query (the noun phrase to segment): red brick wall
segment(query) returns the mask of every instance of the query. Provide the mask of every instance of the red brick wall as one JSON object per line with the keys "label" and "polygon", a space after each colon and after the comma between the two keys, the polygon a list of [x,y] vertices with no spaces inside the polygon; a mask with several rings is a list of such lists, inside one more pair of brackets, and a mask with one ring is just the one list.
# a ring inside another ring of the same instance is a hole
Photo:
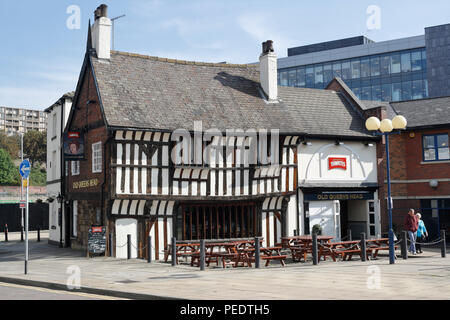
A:
{"label": "red brick wall", "polygon": [[[102,214],[103,224],[107,226],[108,195],[109,185],[108,181],[109,165],[109,146],[104,144],[108,141],[108,132],[106,128],[101,110],[93,76],[90,69],[86,73],[80,91],[80,95],[77,103],[73,107],[74,112],[73,117],[69,125],[69,131],[83,131],[85,132],[85,156],[86,160],[80,162],[80,175],[72,176],[69,163],[69,175],[67,178],[67,195],[70,200],[78,200],[78,234],[77,239],[72,239],[72,248],[86,248],[88,231],[91,226],[96,223],[96,210],[103,208]],[[102,142],[102,173],[92,173],[92,144]],[[74,182],[82,182],[96,180],[96,184],[81,188],[74,188]],[[103,203],[102,200],[102,185],[105,180],[105,170],[106,172],[106,182],[103,192]],[[88,105],[87,100],[94,101]],[[88,127],[87,131],[83,130]]]}
{"label": "red brick wall", "polygon": [[[102,184],[104,181],[104,172],[96,173],[92,173],[92,144],[101,142],[104,149],[108,136],[105,125],[88,130],[85,134],[85,154],[86,160],[80,162],[80,174],[76,176],[71,176],[71,170],[69,170],[68,185],[68,193],[100,193]],[[81,89],[80,97],[77,103],[72,120],[69,127],[69,131],[74,131],[81,130],[89,125],[97,127],[99,123],[104,122],[93,78],[90,69],[86,74],[84,82]],[[97,178],[98,182],[97,186],[92,186],[85,188],[73,189],[73,182],[87,181]],[[95,103],[86,104],[88,100],[95,101]],[[102,170],[105,170],[104,165]]]}
{"label": "red brick wall", "polygon": [[[427,129],[412,131],[407,131],[399,135],[390,135],[390,156],[391,180],[413,180],[450,178],[450,163],[423,163],[422,135],[427,134],[450,133],[450,129],[447,128],[443,129]],[[391,183],[392,197],[400,196],[417,197],[417,199],[394,200],[393,219],[393,223],[402,227],[404,218],[410,208],[420,211],[420,198],[427,197],[433,197],[437,198],[450,195],[450,182],[439,182],[439,186],[435,189],[431,188],[428,182],[412,183]],[[378,170],[379,174],[383,172],[379,178],[382,221],[382,229],[387,230],[388,223],[387,216],[387,204],[386,199],[387,195],[386,176],[385,170],[386,164],[383,158],[383,162],[379,162]]]}

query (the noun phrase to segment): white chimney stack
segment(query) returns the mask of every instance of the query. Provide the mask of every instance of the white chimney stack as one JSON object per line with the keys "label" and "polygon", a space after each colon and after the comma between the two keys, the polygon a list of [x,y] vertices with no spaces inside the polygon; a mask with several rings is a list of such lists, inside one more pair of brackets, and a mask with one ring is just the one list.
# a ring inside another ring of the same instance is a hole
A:
{"label": "white chimney stack", "polygon": [[95,22],[92,28],[92,39],[93,47],[96,51],[98,59],[110,59],[111,41],[111,29],[112,25],[111,21],[107,16],[107,6],[103,4],[99,6],[95,12]]}
{"label": "white chimney stack", "polygon": [[277,101],[278,97],[277,67],[277,56],[274,51],[273,46],[273,40],[269,40],[263,43],[263,52],[260,57],[260,80],[262,88],[267,96],[269,101]]}

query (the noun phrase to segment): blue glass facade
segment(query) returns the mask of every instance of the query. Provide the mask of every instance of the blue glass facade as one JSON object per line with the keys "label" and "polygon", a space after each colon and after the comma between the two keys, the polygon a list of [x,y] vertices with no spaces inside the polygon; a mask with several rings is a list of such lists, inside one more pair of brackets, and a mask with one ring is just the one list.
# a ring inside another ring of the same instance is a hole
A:
{"label": "blue glass facade", "polygon": [[428,98],[427,64],[425,48],[401,51],[328,62],[311,65],[300,66],[278,70],[278,82],[280,86],[291,86],[322,89],[326,87],[333,78],[340,77],[353,91],[361,100],[390,101],[402,101]]}

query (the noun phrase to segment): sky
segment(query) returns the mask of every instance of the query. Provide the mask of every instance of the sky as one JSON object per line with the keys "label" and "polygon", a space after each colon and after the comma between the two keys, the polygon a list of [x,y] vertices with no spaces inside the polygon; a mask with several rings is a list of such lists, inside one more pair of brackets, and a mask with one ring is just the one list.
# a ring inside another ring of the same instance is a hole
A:
{"label": "sky", "polygon": [[[449,23],[450,1],[446,0],[352,0],[294,1],[281,0],[275,1],[257,0],[121,0],[51,0],[0,0],[0,106],[16,107],[43,110],[58,100],[64,93],[75,90],[84,57],[89,19],[93,22],[94,10],[102,3],[108,4],[108,16],[112,18],[126,14],[115,22],[115,50],[178,59],[211,62],[248,63],[257,62],[262,49],[261,43],[269,39],[274,41],[274,47],[278,57],[286,57],[288,48],[361,35],[365,35],[376,42],[424,34],[425,27]],[[373,17],[373,11],[368,13],[368,8],[374,5],[380,9],[379,28],[370,29],[367,24]]]}

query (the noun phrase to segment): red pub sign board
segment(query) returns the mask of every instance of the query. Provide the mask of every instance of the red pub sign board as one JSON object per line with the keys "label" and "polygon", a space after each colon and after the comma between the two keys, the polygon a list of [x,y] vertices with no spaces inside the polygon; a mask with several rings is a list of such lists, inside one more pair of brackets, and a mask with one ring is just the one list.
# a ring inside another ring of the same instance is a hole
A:
{"label": "red pub sign board", "polygon": [[345,158],[330,157],[328,160],[329,168],[329,170],[338,169],[348,170],[347,169],[347,159]]}

